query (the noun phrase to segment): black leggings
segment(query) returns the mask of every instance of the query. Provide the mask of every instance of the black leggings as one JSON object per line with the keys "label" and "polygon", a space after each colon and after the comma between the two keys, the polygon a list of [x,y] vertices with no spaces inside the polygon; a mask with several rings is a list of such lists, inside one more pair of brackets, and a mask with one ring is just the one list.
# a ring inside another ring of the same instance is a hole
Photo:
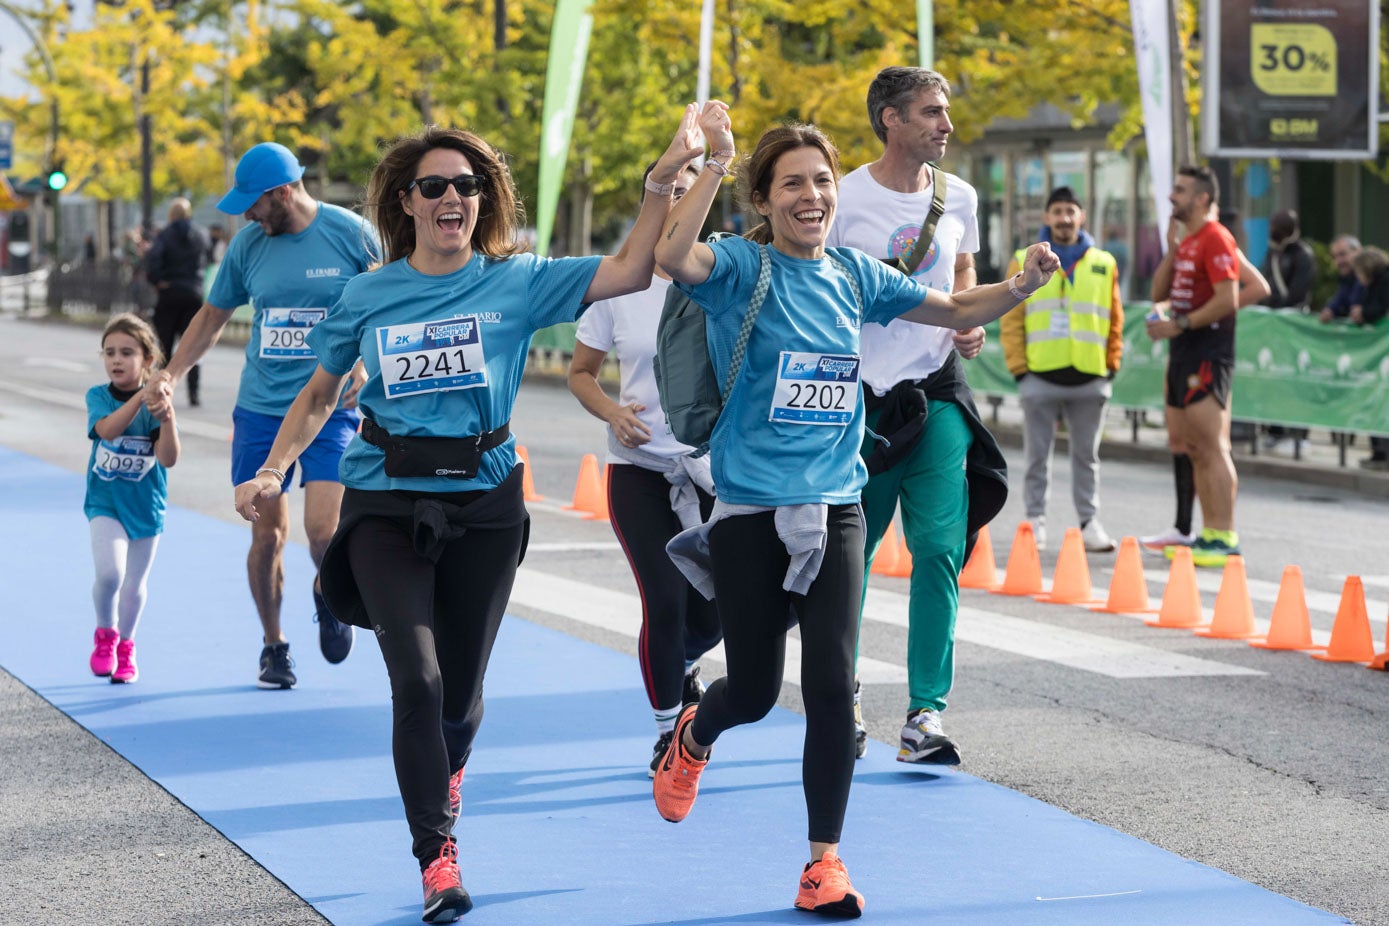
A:
{"label": "black leggings", "polygon": [[472,530],[446,545],[436,565],[415,552],[410,536],[399,526],[384,518],[366,518],[347,537],[349,561],[388,670],[392,694],[394,764],[413,844],[412,849],[423,869],[450,839],[452,824],[448,795],[448,777],[467,761],[483,714],[482,688],[485,671],[516,574],[526,526],[497,530]]}
{"label": "black leggings", "polygon": [[717,602],[723,628],[728,675],[712,684],[700,704],[691,731],[695,742],[711,746],[724,730],[762,719],[776,703],[783,678],[786,634],[791,623],[799,621],[802,650],[801,685],[806,717],[802,772],[808,815],[808,838],[813,842],[839,842],[854,766],[853,681],[858,609],[863,578],[864,523],[859,505],[830,506],[825,558],[809,592],[802,596],[783,591],[782,584],[790,559],[776,532],[773,511],[722,519],[711,529],[710,542]]}
{"label": "black leggings", "polygon": [[[643,619],[638,641],[639,661],[649,702],[656,711],[680,706],[685,663],[697,659],[717,643],[721,635],[715,606],[692,587],[670,560],[664,545],[683,528],[670,505],[670,484],[661,473],[633,464],[609,465],[608,500],[612,526],[634,573],[642,603]],[[707,520],[713,506],[713,497],[699,491],[701,514]]]}
{"label": "black leggings", "polygon": [[[159,291],[153,314],[154,325],[166,362],[172,357],[176,338],[183,335],[194,317],[201,308],[203,301],[201,295],[191,290],[172,286]],[[199,366],[195,364],[188,370],[187,377],[191,397],[196,400],[199,394],[200,376]]]}

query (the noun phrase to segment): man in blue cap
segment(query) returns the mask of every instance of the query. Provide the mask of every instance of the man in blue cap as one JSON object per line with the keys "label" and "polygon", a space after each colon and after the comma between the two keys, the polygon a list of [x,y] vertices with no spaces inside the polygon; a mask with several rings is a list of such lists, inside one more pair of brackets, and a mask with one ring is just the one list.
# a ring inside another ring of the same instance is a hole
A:
{"label": "man in blue cap", "polygon": [[[253,146],[237,163],[234,186],[216,206],[224,213],[244,215],[248,224],[232,239],[210,293],[168,362],[146,387],[147,402],[153,412],[171,400],[176,383],[217,341],[236,308],[249,302],[255,310],[233,418],[232,485],[252,479],[264,462],[286,412],[315,369],[315,358],[303,337],[334,305],[348,280],[380,261],[380,245],[375,231],[352,211],[314,200],[300,182],[305,169],[290,150],[274,142]],[[284,581],[282,555],[289,528],[287,493],[297,467],[305,493],[304,524],[316,566],[336,528],[343,489],[338,479],[338,461],[360,421],[354,397],[365,377],[359,363],[334,415],[310,447],[281,477],[285,490],[276,500],[260,503],[260,519],[254,522],[247,564],[249,584],[264,632],[257,685],[269,689],[290,689],[297,682],[280,620]],[[345,660],[353,644],[353,628],[336,620],[323,602],[316,578],[313,591],[322,653],[331,664]]]}

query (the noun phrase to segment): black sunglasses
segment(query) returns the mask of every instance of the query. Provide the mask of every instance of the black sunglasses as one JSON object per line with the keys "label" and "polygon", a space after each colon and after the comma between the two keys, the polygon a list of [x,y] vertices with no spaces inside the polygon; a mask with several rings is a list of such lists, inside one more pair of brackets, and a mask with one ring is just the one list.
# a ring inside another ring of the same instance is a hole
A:
{"label": "black sunglasses", "polygon": [[461,197],[475,197],[483,190],[484,180],[482,176],[470,174],[461,174],[452,178],[432,175],[415,179],[407,186],[406,191],[417,187],[424,198],[432,200],[441,198],[451,183]]}

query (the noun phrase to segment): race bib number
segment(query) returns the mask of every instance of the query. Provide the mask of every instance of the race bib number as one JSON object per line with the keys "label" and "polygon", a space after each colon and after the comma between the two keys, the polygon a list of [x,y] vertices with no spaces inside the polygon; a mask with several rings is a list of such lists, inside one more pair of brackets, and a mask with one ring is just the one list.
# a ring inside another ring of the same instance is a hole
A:
{"label": "race bib number", "polygon": [[154,467],[156,462],[154,455],[153,442],[149,437],[133,436],[122,436],[112,441],[102,440],[98,443],[92,472],[103,481],[113,481],[119,479],[136,482],[143,480]]}
{"label": "race bib number", "polygon": [[261,340],[259,357],[267,359],[295,360],[316,358],[314,352],[305,343],[305,338],[312,327],[326,318],[327,310],[323,308],[268,308],[263,311],[260,329]]}
{"label": "race bib number", "polygon": [[780,355],[777,379],[769,419],[775,422],[802,424],[844,426],[853,420],[859,401],[859,358],[854,356],[782,351]]}
{"label": "race bib number", "polygon": [[385,396],[391,399],[423,393],[475,388],[488,385],[480,326],[476,314],[423,323],[378,328],[378,353]]}

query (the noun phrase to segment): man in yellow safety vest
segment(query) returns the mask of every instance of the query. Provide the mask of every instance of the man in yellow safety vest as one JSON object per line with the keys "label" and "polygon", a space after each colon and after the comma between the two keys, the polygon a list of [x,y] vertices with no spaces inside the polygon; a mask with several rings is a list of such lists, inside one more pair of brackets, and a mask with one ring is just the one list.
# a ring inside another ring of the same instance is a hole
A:
{"label": "man in yellow safety vest", "polygon": [[[1086,213],[1070,186],[1054,189],[1047,201],[1041,240],[1049,241],[1062,260],[1063,271],[1001,319],[1000,338],[1009,372],[1016,378],[1024,415],[1025,509],[1040,548],[1046,545],[1045,521],[1053,445],[1058,414],[1065,419],[1072,463],[1072,496],[1087,552],[1110,552],[1117,546],[1098,521],[1098,453],[1104,414],[1123,349],[1123,315],[1115,257],[1097,247],[1084,226]],[[1013,274],[1021,264],[1021,250],[1008,270]]]}

